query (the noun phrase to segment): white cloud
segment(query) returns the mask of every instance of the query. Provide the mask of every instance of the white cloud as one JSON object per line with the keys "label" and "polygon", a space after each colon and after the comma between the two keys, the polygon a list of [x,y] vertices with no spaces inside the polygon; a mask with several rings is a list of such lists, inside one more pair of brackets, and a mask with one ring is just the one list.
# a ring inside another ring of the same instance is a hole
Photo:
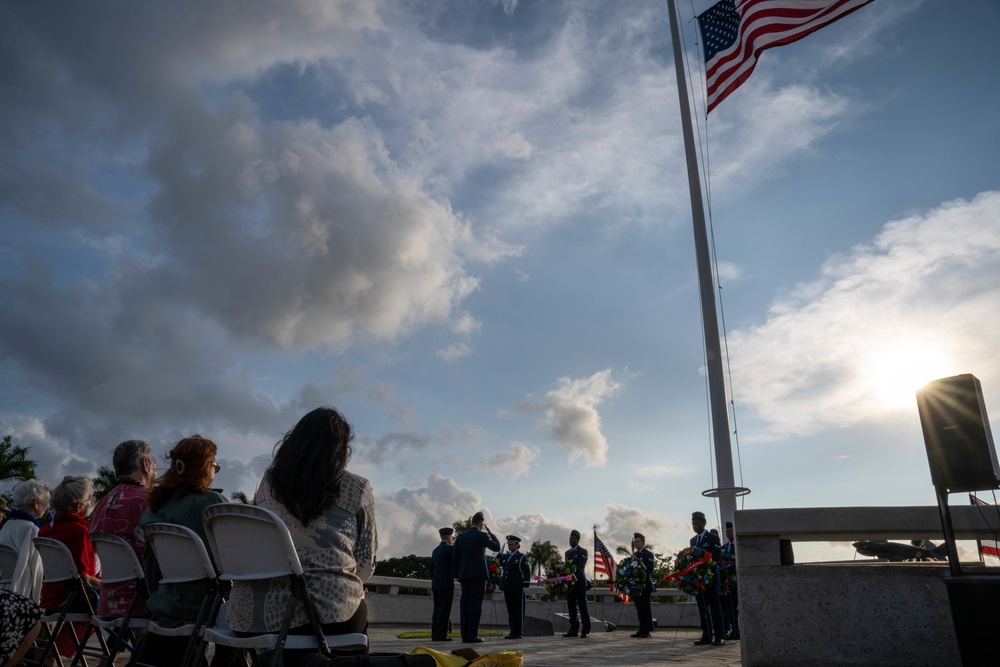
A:
{"label": "white cloud", "polygon": [[611,369],[605,369],[589,377],[575,380],[567,377],[558,379],[558,388],[550,391],[541,397],[527,396],[519,408],[520,412],[542,412],[543,416],[538,421],[538,428],[546,430],[550,438],[557,442],[567,454],[570,462],[582,458],[587,468],[604,465],[607,459],[608,443],[602,431],[600,417],[597,408],[605,399],[615,396],[623,386],[611,377]]}
{"label": "white cloud", "polygon": [[469,344],[462,342],[457,342],[438,350],[435,354],[446,361],[451,362],[463,357],[471,355],[473,351]]}
{"label": "white cloud", "polygon": [[514,480],[527,474],[530,470],[531,464],[540,456],[540,450],[531,444],[519,442],[512,442],[509,449],[500,452],[484,454],[479,463],[473,469],[479,471],[489,471],[503,478]]}
{"label": "white cloud", "polygon": [[428,555],[439,541],[438,529],[466,519],[481,509],[482,499],[477,492],[460,488],[453,479],[434,472],[427,480],[426,486],[416,489],[407,489],[386,493],[376,488],[376,518],[379,535],[379,559],[415,554]]}
{"label": "white cloud", "polygon": [[955,200],[928,212],[887,223],[874,240],[826,261],[817,280],[800,285],[790,298],[773,304],[764,323],[729,334],[736,400],[755,409],[775,436],[804,435],[824,429],[844,427],[866,420],[891,418],[903,406],[909,419],[915,411],[914,392],[919,385],[933,378],[971,371],[988,388],[1000,385],[996,351],[1000,348],[1000,285],[995,278],[1000,272],[1000,192],[983,192],[971,201]]}

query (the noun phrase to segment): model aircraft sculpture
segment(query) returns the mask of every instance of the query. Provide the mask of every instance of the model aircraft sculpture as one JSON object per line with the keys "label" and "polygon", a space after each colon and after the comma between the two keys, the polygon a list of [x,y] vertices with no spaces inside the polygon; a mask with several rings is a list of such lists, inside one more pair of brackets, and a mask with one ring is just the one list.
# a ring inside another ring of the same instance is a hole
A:
{"label": "model aircraft sculpture", "polygon": [[874,557],[880,561],[893,562],[916,561],[943,561],[947,560],[946,544],[937,545],[929,541],[915,540],[908,544],[879,540],[868,540],[853,543],[854,548],[863,556]]}

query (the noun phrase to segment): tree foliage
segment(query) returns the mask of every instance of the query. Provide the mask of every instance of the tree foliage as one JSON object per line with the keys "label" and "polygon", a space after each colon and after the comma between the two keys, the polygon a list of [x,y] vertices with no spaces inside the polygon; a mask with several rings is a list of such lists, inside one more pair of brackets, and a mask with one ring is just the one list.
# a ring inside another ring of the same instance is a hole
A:
{"label": "tree foliage", "polygon": [[539,576],[544,576],[547,561],[553,557],[559,556],[559,549],[548,540],[544,541],[536,540],[527,551],[527,553],[533,573]]}
{"label": "tree foliage", "polygon": [[117,485],[117,476],[112,468],[104,466],[100,466],[97,471],[97,475],[94,479],[94,491],[95,501],[99,501],[111,491]]}
{"label": "tree foliage", "polygon": [[12,436],[6,435],[0,445],[0,481],[13,479],[22,480],[34,479],[35,475],[35,469],[38,465],[37,461],[27,458],[29,448],[19,446],[12,444]]}
{"label": "tree foliage", "polygon": [[235,503],[251,505],[254,503],[254,499],[252,497],[248,497],[246,493],[238,490],[231,493],[230,497],[232,502]]}

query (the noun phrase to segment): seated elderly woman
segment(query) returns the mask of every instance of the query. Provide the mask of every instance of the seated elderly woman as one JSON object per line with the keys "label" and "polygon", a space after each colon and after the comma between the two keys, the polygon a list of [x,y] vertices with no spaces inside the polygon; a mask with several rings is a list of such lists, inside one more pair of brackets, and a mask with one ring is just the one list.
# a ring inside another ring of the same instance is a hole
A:
{"label": "seated elderly woman", "polygon": [[11,590],[38,603],[41,599],[42,579],[43,572],[41,560],[31,541],[36,537],[41,526],[40,520],[48,513],[51,495],[49,485],[37,479],[32,479],[20,483],[13,489],[12,499],[17,508],[10,511],[0,530],[0,543],[11,547],[18,552],[18,559],[12,574]]}
{"label": "seated elderly woman", "polygon": [[[368,480],[345,470],[351,451],[352,429],[342,415],[332,408],[322,406],[305,415],[277,445],[273,461],[265,472],[255,498],[256,504],[275,512],[287,525],[304,571],[308,589],[326,634],[365,633],[368,627],[363,583],[373,572],[377,540],[373,491]],[[290,592],[287,579],[262,584],[234,582],[226,618],[227,623],[233,631],[257,633],[278,631]],[[312,634],[305,612],[300,604],[292,621],[292,634]],[[285,667],[297,667],[303,652],[285,650],[284,658]]]}
{"label": "seated elderly woman", "polygon": [[[87,517],[92,509],[94,501],[93,479],[83,476],[66,476],[52,492],[52,505],[55,511],[52,521],[44,525],[39,531],[38,536],[57,540],[65,544],[73,557],[77,570],[91,600],[91,608],[96,608],[97,598],[100,585],[96,552],[89,538]],[[48,611],[58,609],[68,598],[72,585],[68,580],[43,584],[41,606]],[[68,634],[75,630],[77,637],[82,637],[87,627],[87,623],[74,623],[72,627],[66,625],[57,638],[56,646],[60,654],[66,657],[73,657],[76,653],[75,645]],[[77,600],[72,611],[89,611],[86,600]]]}
{"label": "seated elderly woman", "polygon": [[[199,535],[204,543],[206,537],[202,517],[204,507],[227,502],[223,496],[210,488],[220,467],[216,462],[217,447],[215,443],[199,435],[193,435],[177,442],[167,456],[169,468],[154,484],[149,495],[149,508],[140,516],[139,525],[144,528],[149,524],[162,522],[185,526]],[[195,621],[206,592],[206,586],[200,583],[174,584],[160,584],[161,574],[153,549],[147,549],[144,553],[146,579],[150,592],[147,607],[159,624],[167,626],[178,626]],[[181,663],[187,641],[185,637],[172,638],[146,633],[141,651],[140,662],[172,667]],[[216,654],[212,664],[225,664],[232,652],[219,651]]]}

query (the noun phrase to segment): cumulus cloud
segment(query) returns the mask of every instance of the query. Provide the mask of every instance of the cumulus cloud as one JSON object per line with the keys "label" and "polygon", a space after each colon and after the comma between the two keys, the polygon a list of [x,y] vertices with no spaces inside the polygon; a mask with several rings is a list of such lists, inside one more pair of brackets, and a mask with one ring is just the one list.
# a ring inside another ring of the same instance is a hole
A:
{"label": "cumulus cloud", "polygon": [[473,466],[473,470],[482,471],[488,471],[510,480],[515,480],[527,474],[530,470],[532,462],[536,460],[540,454],[540,450],[531,444],[519,442],[512,442],[508,450],[484,454],[478,464]]}
{"label": "cumulus cloud", "polygon": [[608,444],[601,428],[601,420],[597,408],[603,401],[616,395],[623,385],[611,377],[611,369],[604,369],[587,378],[575,379],[566,377],[558,379],[558,387],[541,397],[527,396],[518,409],[521,412],[542,412],[536,426],[541,430],[546,431],[548,436],[559,444],[567,454],[571,463],[582,458],[586,467],[596,467],[606,464]]}
{"label": "cumulus cloud", "polygon": [[734,382],[738,401],[755,409],[775,436],[806,435],[823,429],[843,427],[876,418],[889,418],[902,407],[909,419],[915,410],[914,391],[922,383],[935,378],[965,372],[975,373],[986,387],[1000,383],[1000,371],[983,362],[1000,346],[1000,286],[980,278],[1000,272],[1000,192],[984,192],[970,200],[955,200],[930,211],[889,222],[873,240],[827,260],[816,279],[798,286],[791,296],[773,304],[764,323],[730,333]]}
{"label": "cumulus cloud", "polygon": [[426,486],[416,489],[403,489],[393,492],[377,494],[376,503],[376,512],[379,537],[380,559],[414,554],[429,554],[439,541],[438,529],[466,519],[481,509],[481,496],[474,491],[462,488],[451,478],[434,472],[427,480]]}

